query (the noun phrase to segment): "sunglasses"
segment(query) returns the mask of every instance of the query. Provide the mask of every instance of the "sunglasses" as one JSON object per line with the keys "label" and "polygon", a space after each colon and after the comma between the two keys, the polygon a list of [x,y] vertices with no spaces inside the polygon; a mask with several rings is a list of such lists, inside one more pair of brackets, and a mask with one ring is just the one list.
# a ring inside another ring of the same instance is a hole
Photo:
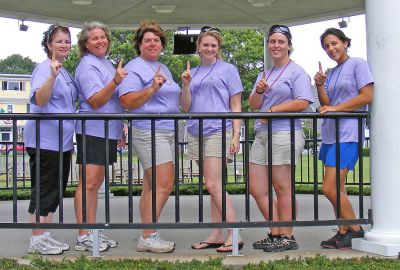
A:
{"label": "sunglasses", "polygon": [[49,42],[50,38],[54,32],[58,29],[59,29],[64,32],[70,33],[68,28],[57,24],[53,25],[52,25],[49,29],[47,33],[47,39]]}
{"label": "sunglasses", "polygon": [[205,26],[201,28],[200,33],[212,32],[216,33],[221,34],[221,30],[215,27]]}
{"label": "sunglasses", "polygon": [[275,33],[280,33],[284,34],[286,33],[290,33],[290,31],[288,27],[284,26],[278,26],[274,27],[274,28],[270,30],[270,34]]}

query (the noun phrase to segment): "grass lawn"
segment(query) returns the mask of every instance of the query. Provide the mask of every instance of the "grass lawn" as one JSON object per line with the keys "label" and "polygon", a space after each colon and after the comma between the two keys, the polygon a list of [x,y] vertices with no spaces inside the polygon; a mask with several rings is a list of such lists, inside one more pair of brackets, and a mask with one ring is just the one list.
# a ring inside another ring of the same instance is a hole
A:
{"label": "grass lawn", "polygon": [[389,270],[400,269],[400,260],[396,259],[386,259],[369,257],[348,259],[329,259],[326,257],[318,255],[314,258],[284,259],[275,261],[244,265],[240,268],[237,266],[232,267],[223,265],[223,259],[209,259],[205,261],[194,260],[187,262],[173,262],[144,259],[139,260],[125,259],[113,260],[109,259],[101,260],[90,260],[82,256],[73,261],[68,260],[56,261],[35,256],[28,256],[27,258],[31,264],[18,264],[14,259],[0,259],[0,269],[34,270],[45,269],[63,270],[76,269],[94,269],[98,270],[119,269],[142,270],[164,270],[187,269],[218,270],[222,269],[267,270],[316,270],[323,269],[360,270]]}

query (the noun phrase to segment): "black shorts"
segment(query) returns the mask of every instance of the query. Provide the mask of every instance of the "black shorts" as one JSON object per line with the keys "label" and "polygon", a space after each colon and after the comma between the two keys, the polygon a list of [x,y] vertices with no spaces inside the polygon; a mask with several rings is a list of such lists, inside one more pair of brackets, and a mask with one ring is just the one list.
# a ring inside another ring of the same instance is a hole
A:
{"label": "black shorts", "polygon": [[[40,216],[46,216],[50,213],[54,213],[56,211],[59,204],[59,188],[60,184],[59,175],[59,152],[45,149],[40,149],[40,173],[39,177],[40,181],[40,211],[39,209]],[[36,148],[27,148],[27,152],[29,156],[29,161],[31,177],[31,195],[28,213],[34,214],[36,210]],[[64,193],[67,185],[70,171],[71,157],[71,151],[67,151],[63,153],[63,178],[62,176],[63,193]]]}
{"label": "black shorts", "polygon": [[[86,164],[106,165],[106,142],[105,138],[96,137],[94,136],[86,135]],[[109,139],[109,166],[117,161],[117,140]],[[82,164],[83,149],[82,142],[82,134],[76,134],[77,146],[77,157],[76,164]]]}

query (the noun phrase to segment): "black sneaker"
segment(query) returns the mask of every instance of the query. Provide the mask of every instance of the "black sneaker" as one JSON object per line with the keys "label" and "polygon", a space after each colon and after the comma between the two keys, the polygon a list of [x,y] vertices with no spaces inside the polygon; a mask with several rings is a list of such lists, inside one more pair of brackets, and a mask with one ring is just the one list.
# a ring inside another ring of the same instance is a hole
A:
{"label": "black sneaker", "polygon": [[266,238],[263,239],[255,242],[253,244],[253,248],[256,249],[262,249],[267,246],[271,244],[276,236],[277,235],[273,235],[270,233],[268,233]]}
{"label": "black sneaker", "polygon": [[323,248],[332,249],[336,249],[336,242],[341,240],[344,236],[346,234],[342,234],[338,231],[335,235],[327,240],[322,241],[320,245]]}
{"label": "black sneaker", "polygon": [[276,237],[273,240],[272,244],[262,249],[266,252],[280,252],[290,250],[294,250],[298,249],[298,245],[293,235],[290,237],[289,237],[286,235],[280,235]]}
{"label": "black sneaker", "polygon": [[352,239],[355,238],[364,238],[364,231],[362,227],[360,230],[361,231],[354,232],[356,231],[348,230],[346,233],[340,240],[336,242],[336,248],[339,249],[350,249],[352,246]]}

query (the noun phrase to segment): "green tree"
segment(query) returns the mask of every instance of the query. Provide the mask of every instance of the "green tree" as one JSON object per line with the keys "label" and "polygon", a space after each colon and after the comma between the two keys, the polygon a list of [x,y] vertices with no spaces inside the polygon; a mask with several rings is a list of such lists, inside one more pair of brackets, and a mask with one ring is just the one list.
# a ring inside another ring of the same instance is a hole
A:
{"label": "green tree", "polygon": [[9,74],[31,74],[37,64],[28,57],[23,57],[22,55],[18,54],[13,54],[4,59],[0,60],[0,73]]}
{"label": "green tree", "polygon": [[223,31],[224,43],[223,50],[226,61],[236,66],[239,72],[242,82],[245,91],[242,96],[242,110],[245,112],[249,112],[248,99],[258,74],[263,69],[263,37],[262,33],[256,30],[251,30],[247,29],[245,30],[231,30]]}
{"label": "green tree", "polygon": [[75,73],[76,68],[79,62],[78,52],[78,48],[77,45],[73,45],[75,46],[72,46],[70,53],[67,59],[65,60],[64,65],[64,66],[70,73],[74,75]]}

